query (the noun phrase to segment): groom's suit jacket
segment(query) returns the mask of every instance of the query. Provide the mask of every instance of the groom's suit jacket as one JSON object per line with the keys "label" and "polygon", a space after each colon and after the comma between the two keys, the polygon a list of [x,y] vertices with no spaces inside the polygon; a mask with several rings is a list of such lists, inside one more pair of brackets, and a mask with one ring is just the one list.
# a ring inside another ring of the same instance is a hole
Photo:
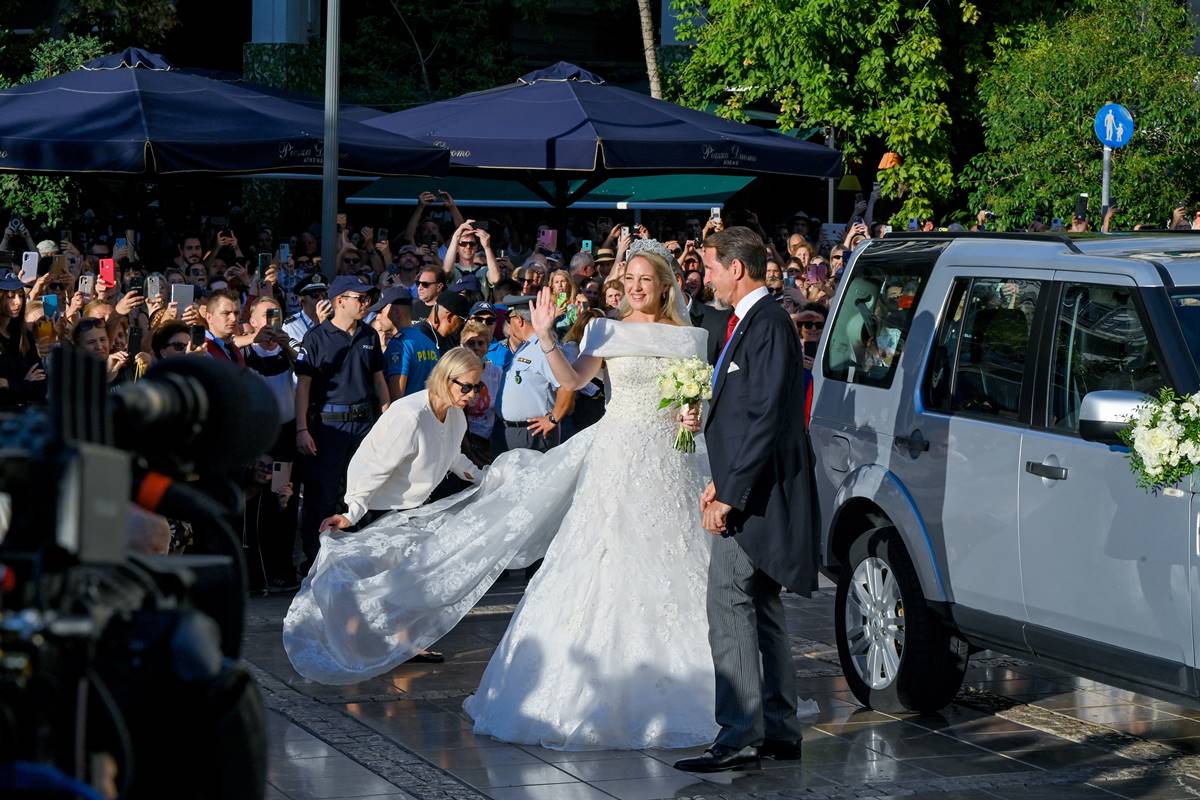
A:
{"label": "groom's suit jacket", "polygon": [[726,535],[732,535],[759,570],[794,592],[807,594],[816,588],[818,535],[813,488],[812,457],[804,420],[804,398],[802,345],[788,313],[768,296],[753,305],[734,334],[719,370],[705,430],[705,436],[717,499],[732,506]]}

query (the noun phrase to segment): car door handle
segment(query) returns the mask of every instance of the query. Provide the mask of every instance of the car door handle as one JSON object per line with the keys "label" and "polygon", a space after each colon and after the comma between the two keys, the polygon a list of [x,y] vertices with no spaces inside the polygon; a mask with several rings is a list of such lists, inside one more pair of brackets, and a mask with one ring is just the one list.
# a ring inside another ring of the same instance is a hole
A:
{"label": "car door handle", "polygon": [[1052,480],[1066,480],[1068,476],[1068,472],[1067,467],[1055,466],[1033,461],[1027,461],[1025,467],[1028,473],[1044,478]]}
{"label": "car door handle", "polygon": [[903,450],[907,450],[913,458],[923,452],[928,452],[930,448],[930,444],[929,440],[925,439],[919,430],[915,430],[908,436],[898,436],[894,437],[894,445]]}

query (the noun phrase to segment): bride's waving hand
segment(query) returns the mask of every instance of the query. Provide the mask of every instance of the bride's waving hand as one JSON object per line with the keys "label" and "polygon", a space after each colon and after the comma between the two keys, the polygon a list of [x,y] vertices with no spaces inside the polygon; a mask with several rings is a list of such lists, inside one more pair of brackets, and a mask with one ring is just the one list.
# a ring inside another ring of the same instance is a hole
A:
{"label": "bride's waving hand", "polygon": [[538,338],[538,345],[546,356],[555,378],[562,387],[578,390],[588,385],[590,381],[598,375],[603,364],[603,358],[585,355],[578,357],[573,365],[565,355],[555,336],[556,308],[552,291],[549,287],[544,287],[530,304],[531,323]]}

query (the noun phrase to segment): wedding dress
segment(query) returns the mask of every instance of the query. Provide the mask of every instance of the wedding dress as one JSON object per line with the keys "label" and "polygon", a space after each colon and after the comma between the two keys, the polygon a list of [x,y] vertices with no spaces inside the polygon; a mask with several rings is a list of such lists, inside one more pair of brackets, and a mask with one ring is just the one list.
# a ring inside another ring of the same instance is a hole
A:
{"label": "wedding dress", "polygon": [[469,611],[505,568],[524,566],[545,555],[475,693],[464,705],[479,732],[507,741],[565,750],[671,748],[707,744],[715,737],[713,668],[707,636],[705,601],[710,544],[702,525],[697,501],[708,479],[705,451],[690,455],[674,450],[675,410],[659,410],[658,376],[667,358],[705,357],[705,331],[669,325],[598,320],[590,325],[580,353],[605,358],[611,397],[602,420],[545,454],[520,449],[500,456],[477,487],[428,506],[387,515],[363,531],[324,539],[316,562],[285,618],[284,645],[294,666],[303,676],[326,683],[351,683],[385,672],[442,637]]}

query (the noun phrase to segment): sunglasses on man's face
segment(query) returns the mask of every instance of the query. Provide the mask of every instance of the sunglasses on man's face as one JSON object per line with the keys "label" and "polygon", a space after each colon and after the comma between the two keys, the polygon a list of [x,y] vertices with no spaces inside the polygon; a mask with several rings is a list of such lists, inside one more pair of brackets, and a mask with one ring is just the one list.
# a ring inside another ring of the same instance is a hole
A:
{"label": "sunglasses on man's face", "polygon": [[484,383],[468,383],[460,381],[457,379],[452,379],[452,381],[459,389],[463,395],[468,395],[472,393],[477,393],[481,392],[486,388]]}
{"label": "sunglasses on man's face", "polygon": [[800,321],[796,323],[798,328],[802,328],[807,330],[818,329],[823,329],[825,323],[821,321],[806,320],[804,321]]}
{"label": "sunglasses on man's face", "polygon": [[356,266],[362,263],[361,259],[353,258],[344,258],[342,261],[343,264],[351,266]]}
{"label": "sunglasses on man's face", "polygon": [[482,316],[478,315],[470,318],[475,321],[481,322],[488,325],[492,325],[496,322],[496,318],[492,316]]}
{"label": "sunglasses on man's face", "polygon": [[418,281],[418,285],[423,288],[430,288],[437,285],[438,281]]}

